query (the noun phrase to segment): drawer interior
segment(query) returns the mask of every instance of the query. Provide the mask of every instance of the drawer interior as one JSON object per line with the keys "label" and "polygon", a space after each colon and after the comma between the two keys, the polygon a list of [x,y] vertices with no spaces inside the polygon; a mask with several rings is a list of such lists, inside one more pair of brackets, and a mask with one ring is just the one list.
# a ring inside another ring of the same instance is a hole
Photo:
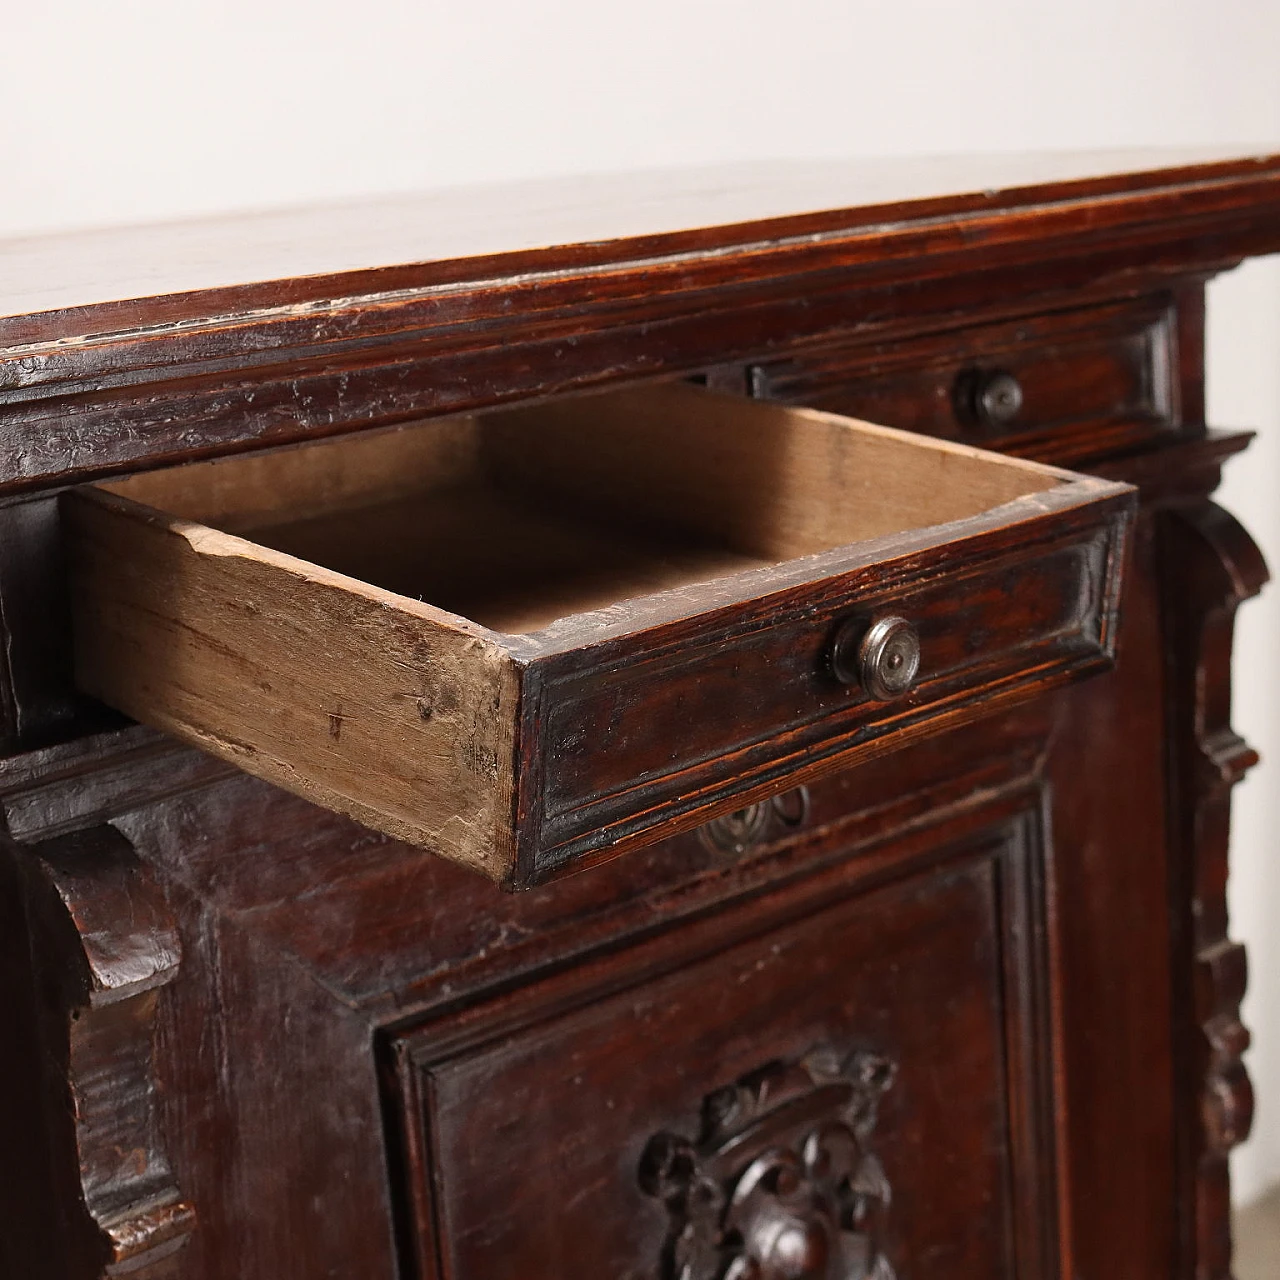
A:
{"label": "drawer interior", "polygon": [[[755,800],[950,717],[990,712],[1000,698],[1095,669],[1109,658],[1130,495],[1123,486],[810,410],[720,395],[675,382],[346,436],[299,447],[197,463],[70,492],[61,498],[78,687],[114,707],[389,834],[462,862],[512,886],[533,884]],[[873,617],[901,619],[918,650],[919,679],[896,701],[873,697],[861,665],[834,666],[836,647],[863,644]]]}
{"label": "drawer interior", "polygon": [[104,488],[171,515],[204,524],[463,617],[500,633],[534,633],[560,619],[640,596],[967,517],[1063,483],[1062,472],[953,445],[923,447],[895,432],[813,411],[761,404],[746,416],[740,403],[673,385],[422,423],[269,453],[223,459],[134,476]]}

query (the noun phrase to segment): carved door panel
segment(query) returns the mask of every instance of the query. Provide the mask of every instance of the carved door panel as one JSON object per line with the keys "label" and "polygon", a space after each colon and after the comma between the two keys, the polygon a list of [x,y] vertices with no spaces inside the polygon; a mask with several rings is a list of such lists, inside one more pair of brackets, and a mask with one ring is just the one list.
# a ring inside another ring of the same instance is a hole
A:
{"label": "carved door panel", "polygon": [[673,940],[657,940],[398,1036],[389,1047],[396,1072],[390,1098],[408,1191],[402,1226],[418,1275],[438,1280],[592,1276],[617,1280],[873,1280],[1054,1275],[1050,1078],[1044,1021],[1038,795],[1030,793],[1021,812],[989,819],[976,835],[949,829],[898,842],[878,885],[855,895],[848,881],[791,919],[768,920],[769,900],[707,917]]}

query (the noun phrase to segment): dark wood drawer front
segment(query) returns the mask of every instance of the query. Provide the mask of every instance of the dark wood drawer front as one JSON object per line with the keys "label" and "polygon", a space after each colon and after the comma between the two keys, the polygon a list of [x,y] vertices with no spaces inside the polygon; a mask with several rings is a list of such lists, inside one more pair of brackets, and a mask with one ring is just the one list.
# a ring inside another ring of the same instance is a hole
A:
{"label": "dark wood drawer front", "polygon": [[1144,301],[983,326],[880,346],[842,347],[753,368],[754,393],[762,397],[809,405],[938,437],[961,440],[1057,461],[1075,461],[1146,441],[1178,426],[1173,312],[1165,303]]}
{"label": "dark wood drawer front", "polygon": [[[774,604],[754,616],[696,638],[682,634],[640,658],[625,653],[586,668],[567,660],[544,688],[547,736],[558,748],[545,767],[543,828],[553,846],[542,866],[616,843],[653,822],[652,806],[660,802],[670,818],[702,809],[715,798],[816,774],[824,767],[893,733],[898,741],[926,723],[934,730],[970,717],[992,700],[1097,665],[1099,649],[1108,647],[1106,610],[1096,612],[1096,584],[1106,581],[1119,548],[1110,530],[995,554],[974,552],[969,564],[940,578],[932,568],[904,566],[900,574],[849,575],[824,600],[806,596]],[[891,701],[876,700],[861,684],[843,685],[830,666],[833,637],[842,623],[898,615],[913,625],[919,640],[919,677],[909,693]]]}
{"label": "dark wood drawer front", "polygon": [[[411,1185],[405,1223],[422,1277],[456,1280],[591,1276],[610,1280],[867,1279],[1048,1276],[1052,1216],[1039,1171],[1050,1166],[1036,1133],[1045,1113],[1043,1068],[1026,994],[1035,988],[1032,916],[1023,893],[1037,854],[1026,820],[955,851],[945,864],[723,949],[636,986],[628,956],[596,969],[588,990],[581,975],[544,984],[395,1041],[398,1115]],[[694,945],[715,946],[719,927],[712,921],[689,933]]]}

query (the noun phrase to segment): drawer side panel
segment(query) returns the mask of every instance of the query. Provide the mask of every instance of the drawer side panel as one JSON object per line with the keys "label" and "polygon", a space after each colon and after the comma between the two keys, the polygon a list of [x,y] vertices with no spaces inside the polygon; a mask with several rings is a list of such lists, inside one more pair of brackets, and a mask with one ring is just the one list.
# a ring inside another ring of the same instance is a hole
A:
{"label": "drawer side panel", "polygon": [[84,690],[127,713],[304,797],[501,880],[512,861],[511,816],[519,674],[513,659],[490,641],[402,608],[391,597],[207,528],[168,519],[126,500],[81,492],[63,497],[63,516],[69,551],[77,681]]}

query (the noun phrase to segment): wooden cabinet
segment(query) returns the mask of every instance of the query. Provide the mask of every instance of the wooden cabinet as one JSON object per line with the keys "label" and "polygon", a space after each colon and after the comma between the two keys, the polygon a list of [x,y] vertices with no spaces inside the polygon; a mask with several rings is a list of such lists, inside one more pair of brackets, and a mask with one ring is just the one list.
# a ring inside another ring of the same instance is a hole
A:
{"label": "wooden cabinet", "polygon": [[1249,1130],[1241,951],[1229,941],[1224,899],[1230,787],[1254,758],[1229,727],[1231,617],[1267,574],[1247,534],[1209,500],[1221,465],[1249,440],[1203,423],[1203,281],[1247,254],[1280,250],[1280,158],[1156,156],[1133,172],[1046,160],[1001,185],[980,158],[957,167],[830,166],[759,185],[729,171],[688,190],[659,177],[642,206],[603,183],[565,191],[563,225],[536,204],[441,194],[355,219],[345,210],[211,225],[197,262],[189,231],[96,239],[103,279],[75,279],[76,237],[0,248],[11,284],[0,319],[0,740],[0,1133],[17,1157],[0,1170],[0,1276],[464,1280],[591,1275],[619,1280],[901,1280],[962,1275],[1030,1280],[1228,1280],[1227,1153]]}

